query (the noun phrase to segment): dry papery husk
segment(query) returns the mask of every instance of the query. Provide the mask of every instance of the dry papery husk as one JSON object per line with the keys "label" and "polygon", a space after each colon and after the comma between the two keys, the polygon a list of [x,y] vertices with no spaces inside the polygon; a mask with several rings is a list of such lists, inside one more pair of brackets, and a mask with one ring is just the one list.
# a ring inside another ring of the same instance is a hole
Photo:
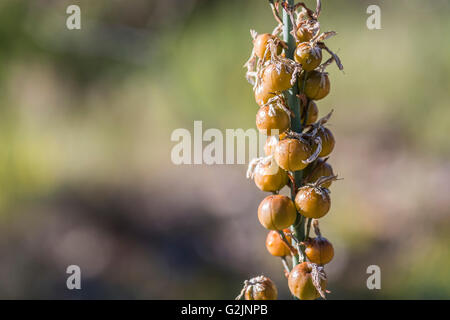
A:
{"label": "dry papery husk", "polygon": [[274,150],[279,140],[279,136],[277,135],[272,135],[267,138],[265,145],[265,152],[266,156],[273,155]]}
{"label": "dry papery husk", "polygon": [[[317,0],[316,12],[309,9],[302,3],[297,4],[297,7],[302,6],[302,10],[298,12],[292,7],[288,12],[293,24],[293,29],[291,32],[297,41],[297,30],[300,28],[305,29],[313,35],[312,39],[310,41],[313,48],[323,49],[327,51],[332,57],[320,66],[321,70],[324,71],[326,67],[334,61],[340,70],[343,70],[343,66],[339,57],[322,42],[338,33],[331,31],[320,33],[320,24],[318,20],[321,8],[321,1]],[[264,66],[258,64],[258,59],[253,48],[249,59],[243,66],[247,68],[246,77],[247,81],[252,85],[254,90],[255,90],[258,83],[258,76],[259,70]],[[301,72],[301,66],[292,60],[279,56],[279,58],[271,59],[269,60],[274,60],[277,64],[289,66],[292,70],[292,76],[291,83],[293,86],[297,78],[298,73]],[[282,31],[283,24],[279,22],[279,16],[277,20],[278,24],[272,32],[273,36],[278,36]],[[277,38],[277,43],[275,43],[275,57],[277,56],[276,49],[280,41],[285,49],[287,44]],[[259,34],[253,29],[249,31],[254,41]],[[267,48],[265,54],[274,56],[272,48]],[[278,7],[280,1],[276,1],[275,7]],[[276,9],[276,14],[274,10],[274,15],[278,15],[278,9]],[[294,18],[294,11],[297,16],[298,17]],[[276,70],[280,73],[281,69]],[[275,9],[271,4],[273,10]],[[314,50],[312,54],[316,53]]]}
{"label": "dry papery husk", "polygon": [[[320,34],[320,24],[318,20],[317,20],[320,14],[321,8],[321,2],[322,1],[318,0],[317,3],[316,11],[314,12],[303,5],[305,4],[300,3],[297,5],[302,5],[302,9],[300,12],[296,12],[297,17],[293,23],[294,27],[292,32],[293,36],[297,39],[297,30],[301,28],[312,34],[312,38],[310,41],[313,46],[318,45],[320,49],[324,49],[333,57],[337,64],[340,70],[344,70],[340,60],[338,56],[327,47],[323,42],[327,39],[338,34],[334,31],[330,31],[326,32]],[[291,15],[292,20],[293,15]]]}
{"label": "dry papery husk", "polygon": [[[310,181],[311,177],[315,175],[322,165],[324,165],[327,163],[330,167],[333,174],[333,171],[331,165],[327,162],[329,158],[330,157],[326,157],[321,159],[319,157],[316,162],[312,165],[310,167],[307,174],[304,178],[305,181]],[[272,144],[272,141],[271,142]]]}
{"label": "dry papery husk", "polygon": [[313,141],[317,144],[317,148],[309,158],[305,160],[302,160],[303,163],[308,164],[309,164],[315,161],[322,150],[321,141],[320,137],[313,137],[309,135],[306,133],[299,133],[292,131],[288,131],[286,134],[285,138],[297,139],[306,144],[312,145],[311,144],[312,140]]}
{"label": "dry papery husk", "polygon": [[[255,86],[256,74],[256,69],[258,58],[255,52],[254,46],[253,48],[252,46],[252,51],[250,56],[246,63],[245,63],[243,67],[247,68],[246,77],[247,81],[253,86]],[[255,30],[251,29],[250,31],[251,37],[255,40],[258,34]]]}
{"label": "dry papery husk", "polygon": [[[291,33],[298,43],[300,40],[297,36],[297,30],[301,29],[312,35],[312,39],[316,38],[319,34],[320,30],[320,24],[317,19],[320,14],[321,6],[320,0],[318,0],[317,3],[316,11],[309,9],[303,2],[297,3],[293,8],[286,4],[283,5],[291,20],[293,27]],[[297,10],[298,7],[302,7],[302,10],[298,11]]]}
{"label": "dry papery husk", "polygon": [[279,168],[278,164],[276,162],[273,157],[273,155],[268,155],[270,156],[256,158],[252,159],[249,164],[248,167],[246,174],[246,178],[249,179],[253,179],[256,173],[260,172],[263,173],[263,172],[276,174],[278,172]]}
{"label": "dry papery husk", "polygon": [[325,70],[325,68],[329,66],[332,62],[335,62],[339,69],[339,70],[343,71],[344,70],[344,66],[343,66],[341,61],[337,54],[335,53],[324,44],[323,42],[319,41],[318,43],[317,41],[317,46],[322,49],[326,50],[331,56],[331,58],[330,58],[319,67],[321,71]]}
{"label": "dry papery husk", "polygon": [[292,86],[296,83],[298,75],[302,70],[301,65],[297,63],[293,60],[289,59],[277,54],[277,48],[278,44],[272,39],[269,39],[266,51],[265,56],[270,54],[270,58],[266,62],[260,60],[257,67],[258,70],[257,75],[257,85],[262,82],[262,77],[264,70],[264,68],[270,65],[274,65],[276,70],[278,74],[281,74],[283,67],[288,73],[292,74],[290,82]]}
{"label": "dry papery husk", "polygon": [[235,299],[236,300],[241,300],[244,296],[247,290],[250,286],[254,286],[257,292],[258,291],[262,291],[265,289],[264,284],[269,280],[272,284],[273,282],[268,278],[263,275],[259,275],[261,276],[254,277],[248,280],[244,280],[244,285],[240,293]]}
{"label": "dry papery husk", "polygon": [[337,65],[341,72],[344,68],[338,55],[335,53],[325,45],[324,41],[338,34],[334,31],[329,31],[320,33],[320,24],[317,20],[313,19],[304,20],[307,15],[303,9],[297,16],[297,21],[295,30],[293,30],[293,35],[297,40],[297,30],[300,28],[305,29],[313,35],[312,39],[309,41],[312,48],[325,49],[332,57],[320,66],[322,71],[330,64],[334,61]]}
{"label": "dry papery husk", "polygon": [[306,184],[306,186],[309,186],[314,188],[316,192],[322,194],[323,191],[330,193],[329,189],[321,187],[321,185],[327,182],[339,180],[337,175],[332,175],[334,176],[323,176],[317,179],[314,183]]}
{"label": "dry papery husk", "polygon": [[325,125],[328,122],[332,115],[334,111],[334,109],[332,109],[327,115],[321,118],[314,123],[307,126],[306,128],[309,129],[306,133],[302,134],[309,137],[315,137],[319,129]]}
{"label": "dry papery husk", "polygon": [[316,36],[320,31],[320,25],[319,21],[310,17],[307,12],[303,7],[302,10],[296,12],[297,17],[296,18],[296,23],[297,29],[301,28],[304,29],[314,36]]}
{"label": "dry papery husk", "polygon": [[269,115],[273,117],[274,116],[276,115],[275,107],[279,107],[287,113],[290,119],[295,116],[292,112],[288,107],[286,100],[282,94],[279,94],[269,99],[263,106],[269,106]]}
{"label": "dry papery husk", "polygon": [[321,285],[321,280],[327,280],[327,276],[325,272],[324,267],[316,264],[314,263],[308,262],[310,265],[312,269],[311,274],[312,283],[323,299],[326,299],[325,292],[322,288]]}
{"label": "dry papery husk", "polygon": [[301,7],[302,9],[297,15],[297,20],[305,19],[306,20],[317,20],[320,15],[321,11],[321,0],[317,0],[316,3],[316,7],[315,11],[314,11],[306,6],[305,3],[301,2],[297,3],[294,7],[294,11],[298,9],[297,8]]}
{"label": "dry papery husk", "polygon": [[317,156],[313,161],[317,159],[322,150],[322,141],[320,137],[317,134],[320,128],[325,127],[323,126],[327,123],[334,111],[335,110],[331,110],[327,115],[320,119],[315,123],[308,126],[306,127],[310,129],[305,133],[304,132],[304,136],[308,137],[310,140],[315,142],[317,146],[316,151],[313,153],[318,155]]}
{"label": "dry papery husk", "polygon": [[[321,41],[310,40],[314,42],[313,46],[317,47],[326,51],[331,55],[331,57],[321,64],[321,65],[316,69],[322,73],[321,84],[322,88],[325,84],[325,75],[329,75],[325,71],[326,68],[334,62],[335,62],[339,69],[339,70],[343,71],[344,67],[338,55],[335,53],[330,49]],[[333,35],[337,35],[336,34],[333,30],[333,32],[328,32],[321,34],[318,39],[322,39],[320,37],[323,36],[329,37]]]}
{"label": "dry papery husk", "polygon": [[279,15],[279,0],[275,1],[269,1],[269,4],[272,10],[274,17],[278,24],[273,31],[272,34],[276,36],[277,35],[281,34],[281,33],[283,29],[283,23]]}
{"label": "dry papery husk", "polygon": [[[244,65],[244,68],[247,68],[246,78],[249,83],[253,85],[254,91],[258,83],[257,80],[258,72],[262,67],[263,63],[269,55],[272,55],[272,50],[269,44],[267,45],[263,60],[258,58],[256,54],[254,46],[253,48],[250,57]],[[271,33],[277,38],[268,40],[274,48],[275,52],[275,57],[277,54],[277,50],[279,44],[284,48],[287,48],[287,46],[282,40],[278,38],[278,34],[282,31],[282,25],[280,25]],[[252,39],[255,41],[258,36],[258,34],[255,30],[251,29],[250,32]]]}
{"label": "dry papery husk", "polygon": [[322,150],[322,142],[321,138],[317,135],[319,128],[323,126],[330,118],[334,110],[331,110],[327,115],[321,118],[315,123],[309,125],[305,128],[310,129],[306,132],[301,134],[305,137],[310,141],[313,141],[317,146],[317,147],[311,158],[306,160],[307,161],[311,161],[307,163],[311,163],[317,159]]}

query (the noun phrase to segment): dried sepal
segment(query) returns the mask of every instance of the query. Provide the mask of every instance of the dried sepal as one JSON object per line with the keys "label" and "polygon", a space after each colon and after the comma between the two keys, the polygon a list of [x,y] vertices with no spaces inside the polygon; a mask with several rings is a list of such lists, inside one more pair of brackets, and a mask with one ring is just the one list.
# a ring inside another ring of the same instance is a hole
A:
{"label": "dried sepal", "polygon": [[283,23],[281,17],[280,19],[279,10],[279,3],[280,1],[278,0],[274,2],[273,0],[269,0],[269,4],[272,10],[273,15],[278,24],[278,25],[274,30],[272,33],[273,35],[277,35],[282,31]]}
{"label": "dried sepal", "polygon": [[[298,251],[294,248],[286,235],[283,230],[278,230],[277,232],[279,233],[280,237],[285,244],[289,249],[292,255],[296,255]],[[292,239],[291,234],[289,231],[288,237]]]}
{"label": "dried sepal", "polygon": [[261,107],[265,106],[269,106],[269,115],[271,116],[275,116],[275,107],[279,107],[280,108],[284,111],[286,112],[290,119],[295,116],[293,112],[289,109],[287,102],[284,96],[280,93],[271,98],[262,106]]}
{"label": "dried sepal", "polygon": [[314,286],[320,295],[323,299],[326,299],[325,292],[322,288],[321,283],[323,280],[327,281],[327,277],[323,266],[320,266],[314,263],[310,263],[311,269],[312,267],[311,276],[312,282]]}
{"label": "dried sepal", "polygon": [[317,147],[313,154],[307,159],[301,162],[308,164],[314,162],[318,157],[322,150],[322,142],[320,137],[315,137],[314,140],[315,144],[316,142]]}
{"label": "dried sepal", "polygon": [[244,285],[239,294],[235,299],[236,300],[241,300],[244,296],[245,292],[247,289],[249,285],[249,281],[247,280],[245,280],[244,283]]}
{"label": "dried sepal", "polygon": [[239,295],[234,300],[241,300],[243,297],[247,300],[276,300],[278,295],[277,289],[274,283],[268,278],[262,275],[261,276],[255,277],[244,281],[244,286],[241,291]]}
{"label": "dried sepal", "polygon": [[315,17],[317,20],[319,16],[320,16],[321,10],[321,0],[317,0],[316,4]]}
{"label": "dried sepal", "polygon": [[302,69],[301,65],[299,64],[295,64],[294,67],[291,78],[290,82],[291,86],[294,86],[296,83],[298,79],[298,75],[301,73]]}
{"label": "dried sepal", "polygon": [[250,57],[248,61],[244,64],[244,68],[247,68],[246,77],[247,81],[253,86],[257,85],[256,84],[257,73],[256,70],[257,61],[257,57],[253,49]]}
{"label": "dried sepal", "polygon": [[295,6],[289,6],[286,1],[284,4],[283,2],[283,6],[285,9],[286,11],[286,7],[291,10],[295,11],[296,10],[300,7],[302,7],[304,11],[305,11],[309,18],[314,19],[316,19],[316,16],[314,11],[308,8],[304,2],[300,2],[294,5]]}
{"label": "dried sepal", "polygon": [[[247,81],[253,86],[255,86],[256,82],[256,78],[257,74],[256,70],[257,64],[257,59],[258,59],[256,54],[254,48],[252,48],[252,51],[250,56],[246,63],[245,63],[243,67],[247,68],[246,77]],[[250,34],[253,40],[255,40],[258,35],[258,34],[255,30],[251,29]]]}
{"label": "dried sepal", "polygon": [[322,42],[319,42],[318,45],[321,48],[327,51],[332,57],[332,58],[326,61],[327,66],[333,62],[334,61],[335,61],[340,71],[341,69],[341,72],[344,68],[340,59],[337,54],[336,54],[330,49]]}
{"label": "dried sepal", "polygon": [[311,40],[316,43],[325,41],[327,39],[332,38],[330,37],[334,36],[338,34],[334,31],[329,31],[318,34]]}
{"label": "dried sepal", "polygon": [[297,30],[297,26],[294,15],[295,9],[294,7],[290,6],[289,6],[287,2],[283,2],[283,8],[287,13],[291,21],[292,25],[291,35],[293,36],[296,41],[297,43],[298,41]]}
{"label": "dried sepal", "polygon": [[[272,35],[277,36],[279,36],[282,32],[283,28],[283,24],[278,24],[277,27],[274,28],[272,32]],[[284,44],[282,44],[284,48],[287,48],[287,45],[283,43]]]}
{"label": "dried sepal", "polygon": [[321,177],[315,182],[311,184],[307,184],[317,189],[323,188],[322,185],[328,182],[330,182],[340,180],[337,175],[334,175],[330,176],[325,176]]}
{"label": "dried sepal", "polygon": [[246,174],[246,178],[249,179],[253,179],[256,172],[263,166],[271,165],[277,166],[276,170],[274,170],[275,174],[278,169],[278,167],[275,162],[272,155],[271,155],[264,157],[260,157],[252,159],[249,164],[248,167]]}
{"label": "dried sepal", "polygon": [[302,142],[303,143],[308,144],[308,140],[305,133],[300,133],[290,130],[286,132],[286,138],[292,139],[296,139]]}
{"label": "dried sepal", "polygon": [[324,124],[328,122],[332,115],[334,111],[334,109],[332,109],[327,115],[321,118],[317,121],[317,125],[319,126],[323,126]]}

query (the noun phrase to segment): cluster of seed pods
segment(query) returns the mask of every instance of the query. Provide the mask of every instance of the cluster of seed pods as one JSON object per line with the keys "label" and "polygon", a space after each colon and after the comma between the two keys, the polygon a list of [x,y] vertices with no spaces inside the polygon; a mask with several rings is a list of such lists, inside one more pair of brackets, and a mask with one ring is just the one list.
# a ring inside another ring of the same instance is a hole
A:
{"label": "cluster of seed pods", "polygon": [[[266,249],[272,256],[281,257],[291,293],[298,299],[309,300],[321,297],[325,298],[327,278],[323,267],[333,259],[334,251],[332,244],[321,235],[318,219],[325,217],[330,209],[331,203],[329,187],[337,178],[327,160],[335,145],[335,138],[326,124],[330,118],[331,113],[319,119],[319,109],[317,103],[330,93],[330,80],[326,68],[335,62],[339,69],[344,69],[338,57],[327,47],[324,41],[337,33],[331,32],[321,32],[318,19],[322,5],[318,0],[316,10],[311,10],[302,3],[295,5],[288,1],[269,1],[278,25],[272,33],[259,34],[252,30],[253,48],[251,56],[245,66],[248,68],[247,79],[253,86],[256,102],[259,106],[256,116],[256,125],[259,131],[267,135],[267,140],[264,148],[265,156],[251,161],[247,174],[247,178],[252,178],[259,190],[272,193],[264,198],[258,208],[258,219],[262,226],[269,230],[266,239]],[[276,299],[277,291],[273,281],[263,276],[246,281],[242,296],[249,300]],[[289,45],[280,38],[281,31],[286,27],[279,16],[281,12],[290,18],[291,34],[295,40],[295,48],[292,58],[288,57]],[[288,95],[297,94],[299,106],[288,105]],[[291,197],[279,193],[286,185],[291,189]],[[311,226],[313,226],[316,237],[310,237]],[[329,54],[330,58],[324,62],[322,54]],[[295,107],[299,108],[299,112],[294,112]]]}

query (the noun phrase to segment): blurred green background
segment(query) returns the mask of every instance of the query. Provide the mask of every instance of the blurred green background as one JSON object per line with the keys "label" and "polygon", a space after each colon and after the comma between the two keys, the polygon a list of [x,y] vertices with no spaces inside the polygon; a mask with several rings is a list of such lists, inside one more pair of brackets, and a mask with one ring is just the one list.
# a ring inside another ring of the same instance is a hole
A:
{"label": "blurred green background", "polygon": [[[173,165],[170,159],[172,131],[178,128],[192,129],[194,120],[203,120],[203,128],[254,128],[257,108],[242,66],[251,52],[250,28],[271,33],[275,23],[265,0],[136,0],[132,1],[2,0],[0,4],[0,298],[43,298],[232,299],[239,293],[243,280],[263,273],[277,283],[281,298],[290,298],[279,260],[267,254],[264,244],[266,232],[257,221],[256,209],[265,194],[245,178],[246,165]],[[344,180],[332,184],[332,210],[321,222],[322,233],[335,245],[336,257],[326,268],[329,278],[330,299],[446,299],[450,298],[450,137],[450,0],[349,1],[323,1],[322,31],[335,30],[338,36],[326,41],[344,62],[344,74],[331,65],[332,92],[318,104],[321,116],[335,109],[330,126],[338,142],[329,162]],[[71,263],[82,267],[82,290],[66,290],[66,269]],[[70,31],[66,28],[66,7],[72,3],[81,6],[82,29]],[[366,289],[366,267],[373,264],[381,266],[382,290]],[[370,31],[366,26],[367,8],[371,3],[381,6],[382,29]]]}

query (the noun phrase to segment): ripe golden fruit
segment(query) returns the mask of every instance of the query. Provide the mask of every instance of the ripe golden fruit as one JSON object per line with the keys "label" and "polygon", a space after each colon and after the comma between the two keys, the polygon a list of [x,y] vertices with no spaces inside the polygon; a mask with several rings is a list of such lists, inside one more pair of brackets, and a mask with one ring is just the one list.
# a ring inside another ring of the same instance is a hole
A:
{"label": "ripe golden fruit", "polygon": [[[263,34],[260,34],[253,40],[255,53],[260,59],[263,59],[265,54],[266,54],[266,59],[270,58],[271,56],[270,50],[268,47],[268,42],[270,39],[277,40],[277,37],[271,34],[267,33]],[[279,44],[278,43],[277,50],[277,55],[281,54],[282,48],[283,47]],[[266,47],[267,49],[267,54],[266,51]]]}
{"label": "ripe golden fruit", "polygon": [[320,151],[319,157],[323,157],[327,156],[333,151],[335,144],[335,139],[332,133],[328,128],[322,126],[318,129],[317,134],[317,136],[321,138],[322,148],[321,153]]}
{"label": "ripe golden fruit", "polygon": [[320,48],[316,46],[312,45],[308,42],[303,42],[298,45],[294,53],[294,57],[295,61],[302,65],[302,69],[307,71],[311,71],[318,67],[322,60],[322,53]]}
{"label": "ripe golden fruit", "polygon": [[257,86],[254,93],[255,95],[255,101],[256,101],[258,105],[262,106],[266,104],[269,100],[271,98],[275,96],[275,93],[269,90],[263,83]]}
{"label": "ripe golden fruit", "polygon": [[265,198],[260,204],[258,208],[258,218],[261,224],[266,228],[270,230],[281,230],[287,228],[295,222],[297,216],[297,212],[293,203],[291,199],[285,196],[281,195],[270,195]]}
{"label": "ripe golden fruit", "polygon": [[277,289],[274,283],[268,278],[264,276],[261,276],[250,279],[247,287],[245,291],[245,300],[276,300],[278,295]]}
{"label": "ripe golden fruit", "polygon": [[[304,91],[307,97],[313,100],[318,100],[322,99],[328,95],[330,90],[330,81],[327,73],[317,71],[313,70],[313,71],[308,72],[306,79]],[[298,84],[300,91],[304,81],[304,74],[303,72],[299,79]]]}
{"label": "ripe golden fruit", "polygon": [[312,239],[308,239],[305,243],[306,248],[305,249],[305,253],[310,262],[320,265],[323,265],[329,263],[333,259],[334,255],[334,249],[331,243],[324,237],[319,236]]}
{"label": "ripe golden fruit", "polygon": [[255,170],[254,176],[254,180],[256,185],[259,189],[263,191],[272,192],[277,191],[281,189],[287,184],[288,180],[288,176],[286,171],[282,169],[273,161],[267,164],[258,164]]}
{"label": "ripe golden fruit", "polygon": [[[311,170],[308,174],[305,180],[305,183],[314,183],[321,177],[335,176],[334,175],[332,167],[332,166],[325,161],[321,159],[318,159],[312,166]],[[331,180],[327,182],[324,182],[324,183],[320,185],[325,188],[329,188],[331,185],[332,181]]]}
{"label": "ripe golden fruit", "polygon": [[329,210],[331,205],[331,201],[328,189],[320,187],[303,186],[299,190],[295,198],[295,203],[296,207],[300,214],[308,218],[313,218],[317,219],[322,217],[327,214]]}
{"label": "ripe golden fruit", "polygon": [[[288,256],[292,253],[291,252],[289,248],[286,244],[281,237],[281,235],[276,231],[273,230],[268,233],[266,240],[266,247],[268,251],[271,255],[279,257]],[[290,233],[285,232],[286,238],[289,241],[291,241],[291,237],[289,235]]]}
{"label": "ripe golden fruit", "polygon": [[276,147],[274,156],[276,161],[280,167],[288,171],[295,171],[304,169],[308,165],[301,161],[308,159],[311,155],[311,149],[308,142],[293,138],[290,138],[279,141]]}
{"label": "ripe golden fruit", "polygon": [[[320,297],[320,295],[313,283],[311,274],[312,270],[311,264],[307,262],[303,262],[303,263],[296,265],[292,270],[289,275],[288,281],[288,285],[290,290],[293,295],[302,300],[312,300],[316,299]],[[326,289],[327,281],[323,279],[320,279],[320,287],[324,290]]]}
{"label": "ripe golden fruit", "polygon": [[310,31],[305,27],[299,27],[297,30],[297,38],[299,43],[310,41],[313,37],[313,33]]}
{"label": "ripe golden fruit", "polygon": [[303,126],[304,122],[306,126],[314,123],[317,121],[319,112],[317,105],[314,101],[310,100],[308,104],[307,120],[306,123],[305,122],[306,109],[305,106],[301,105],[301,122]]}
{"label": "ripe golden fruit", "polygon": [[292,71],[288,69],[287,65],[281,64],[277,65],[272,63],[264,68],[262,77],[263,79],[263,84],[269,92],[273,92],[284,91],[292,87],[291,82],[292,75]]}
{"label": "ripe golden fruit", "polygon": [[290,128],[290,118],[286,111],[280,107],[276,105],[272,104],[273,105],[267,105],[260,107],[256,115],[256,125],[259,131],[264,134],[271,135],[283,133],[285,131]]}

